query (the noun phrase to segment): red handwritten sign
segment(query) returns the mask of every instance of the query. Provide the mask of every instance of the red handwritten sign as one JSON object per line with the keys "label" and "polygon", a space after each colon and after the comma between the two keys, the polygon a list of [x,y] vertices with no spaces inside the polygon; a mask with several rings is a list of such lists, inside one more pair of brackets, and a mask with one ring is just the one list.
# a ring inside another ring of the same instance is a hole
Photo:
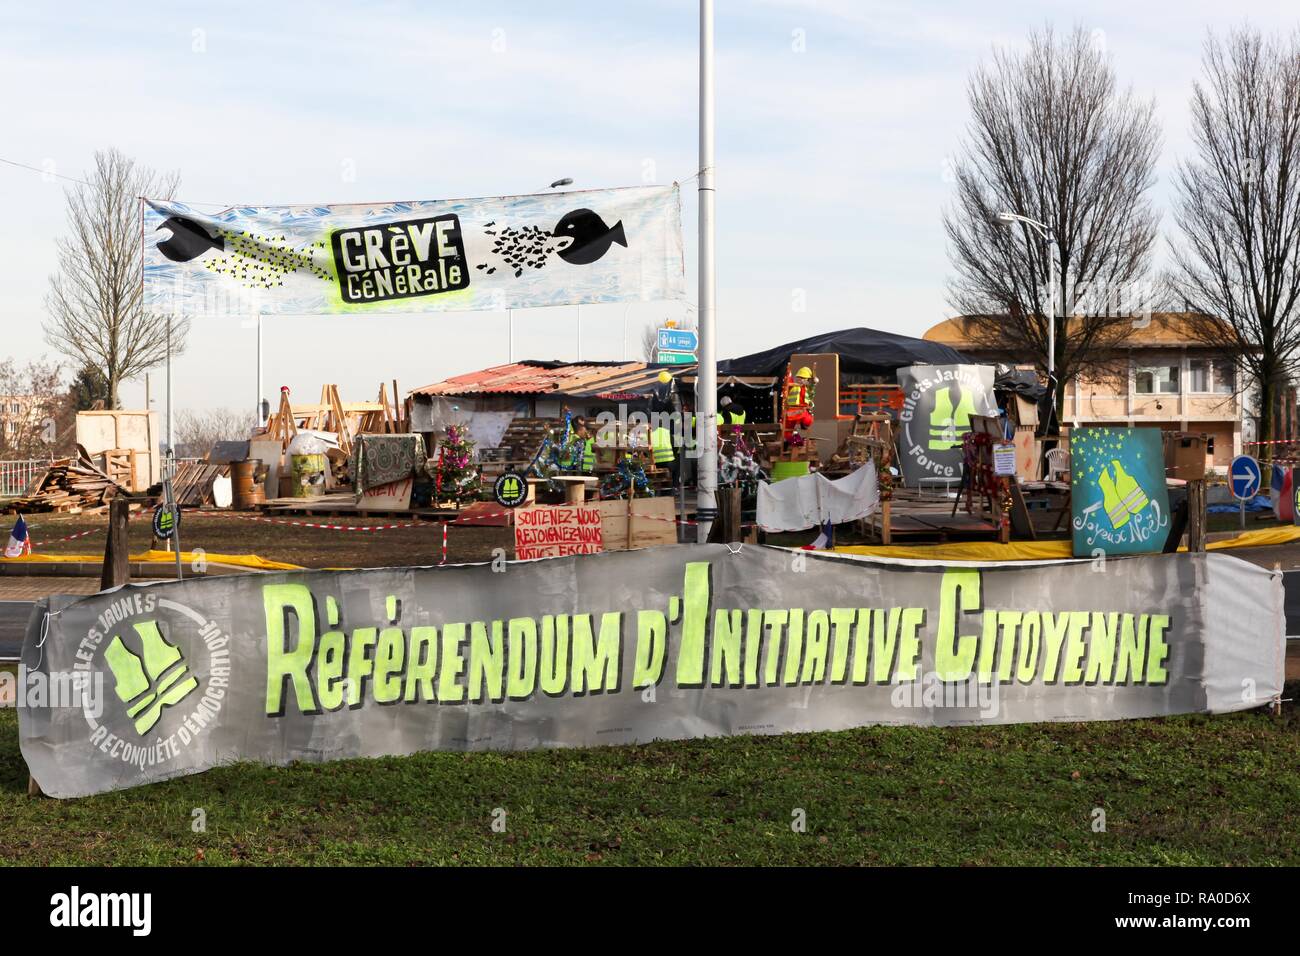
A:
{"label": "red handwritten sign", "polygon": [[527,559],[599,552],[603,550],[601,513],[598,508],[576,505],[567,506],[541,506],[517,509],[514,514],[515,522],[515,551],[517,559]]}

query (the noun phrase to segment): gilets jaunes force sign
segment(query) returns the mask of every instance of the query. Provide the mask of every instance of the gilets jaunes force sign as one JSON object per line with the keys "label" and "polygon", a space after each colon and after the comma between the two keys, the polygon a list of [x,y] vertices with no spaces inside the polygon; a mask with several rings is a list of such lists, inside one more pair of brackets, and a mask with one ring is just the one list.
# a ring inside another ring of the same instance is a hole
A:
{"label": "gilets jaunes force sign", "polygon": [[[1163,555],[1114,560],[1098,571],[1089,562],[1032,566],[911,567],[747,546],[739,554],[720,546],[678,546],[509,564],[342,572],[287,572],[172,582],[80,599],[54,599],[29,634],[22,665],[45,680],[80,669],[104,680],[103,706],[57,707],[22,701],[19,739],[33,774],[47,794],[70,797],[195,772],[234,758],[276,763],[417,752],[610,744],[707,735],[837,729],[873,723],[936,724],[1105,719],[1256,706],[1280,691],[1281,586],[1272,573],[1220,555]],[[1214,625],[1226,613],[1234,627]]]}

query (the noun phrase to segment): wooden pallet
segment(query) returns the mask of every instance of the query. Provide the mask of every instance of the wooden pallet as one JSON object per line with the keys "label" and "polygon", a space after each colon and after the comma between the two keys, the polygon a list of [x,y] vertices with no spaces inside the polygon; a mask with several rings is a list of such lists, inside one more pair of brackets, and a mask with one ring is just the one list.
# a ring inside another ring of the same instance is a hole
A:
{"label": "wooden pallet", "polygon": [[126,494],[126,490],[92,463],[90,456],[83,452],[75,459],[63,459],[52,462],[46,472],[37,482],[32,494],[11,500],[4,509],[9,513],[84,513],[104,509],[112,498]]}
{"label": "wooden pallet", "polygon": [[178,465],[173,481],[173,494],[177,503],[183,507],[199,507],[213,503],[212,492],[214,480],[219,477],[229,476],[229,466],[204,462],[183,462]]}

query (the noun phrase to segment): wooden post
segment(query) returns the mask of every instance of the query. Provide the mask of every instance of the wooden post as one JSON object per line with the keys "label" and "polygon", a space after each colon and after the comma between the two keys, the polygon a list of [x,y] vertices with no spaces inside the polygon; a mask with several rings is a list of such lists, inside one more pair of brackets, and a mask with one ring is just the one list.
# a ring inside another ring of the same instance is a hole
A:
{"label": "wooden post", "polygon": [[101,577],[101,590],[107,590],[127,582],[130,576],[128,530],[129,516],[129,506],[126,498],[118,497],[110,500],[109,521]]}
{"label": "wooden post", "polygon": [[718,502],[719,507],[718,516],[711,529],[709,538],[710,542],[723,543],[732,543],[743,542],[741,500],[741,489],[737,487],[719,489]]}
{"label": "wooden post", "polygon": [[891,511],[892,499],[885,499],[881,504],[881,540],[882,544],[887,546],[892,543]]}
{"label": "wooden post", "polygon": [[1188,530],[1188,551],[1193,552],[1206,552],[1206,527],[1207,523],[1206,506],[1206,482],[1204,478],[1187,480]]}
{"label": "wooden post", "polygon": [[635,481],[630,481],[627,490],[627,519],[626,523],[627,549],[630,550],[634,549],[633,518],[633,512],[636,492]]}

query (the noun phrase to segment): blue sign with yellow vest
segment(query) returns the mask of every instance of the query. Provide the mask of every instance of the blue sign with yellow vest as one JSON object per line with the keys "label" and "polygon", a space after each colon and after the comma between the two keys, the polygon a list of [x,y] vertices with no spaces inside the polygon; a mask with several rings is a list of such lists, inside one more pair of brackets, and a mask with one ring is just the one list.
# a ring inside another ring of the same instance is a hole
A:
{"label": "blue sign with yellow vest", "polygon": [[1072,527],[1073,555],[1081,557],[1161,552],[1171,529],[1161,431],[1157,428],[1082,428],[1073,429],[1069,437],[1072,502]]}

